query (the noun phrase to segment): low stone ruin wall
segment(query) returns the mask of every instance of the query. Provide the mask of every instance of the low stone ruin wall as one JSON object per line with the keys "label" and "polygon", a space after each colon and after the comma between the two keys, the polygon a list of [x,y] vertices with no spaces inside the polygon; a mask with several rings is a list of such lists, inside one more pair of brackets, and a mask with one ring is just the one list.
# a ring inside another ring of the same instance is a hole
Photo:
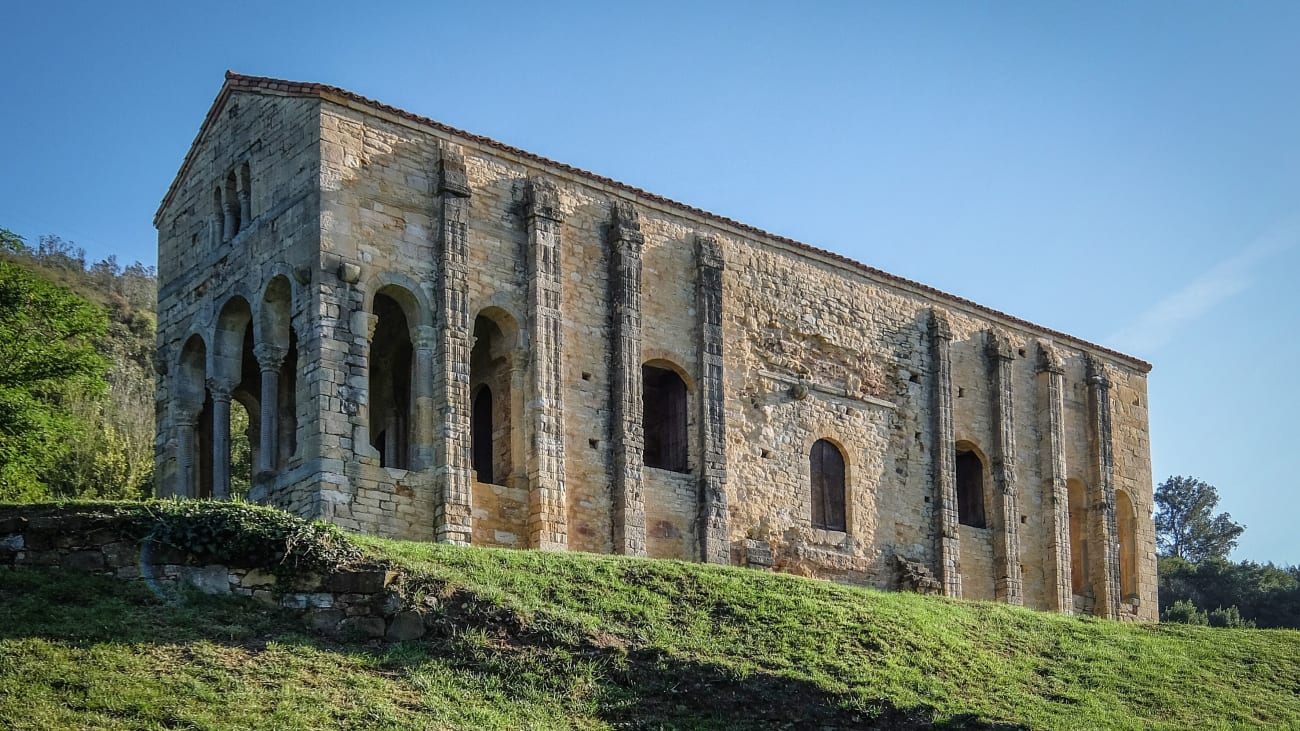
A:
{"label": "low stone ruin wall", "polygon": [[147,583],[165,592],[187,585],[205,594],[243,596],[299,613],[311,629],[332,636],[357,639],[413,640],[423,636],[434,615],[427,611],[417,611],[402,598],[399,574],[381,565],[352,565],[325,575],[300,576],[281,581],[264,567],[236,566],[197,562],[185,551],[143,542],[108,522],[74,516],[0,517],[0,568],[31,568],[76,571]]}

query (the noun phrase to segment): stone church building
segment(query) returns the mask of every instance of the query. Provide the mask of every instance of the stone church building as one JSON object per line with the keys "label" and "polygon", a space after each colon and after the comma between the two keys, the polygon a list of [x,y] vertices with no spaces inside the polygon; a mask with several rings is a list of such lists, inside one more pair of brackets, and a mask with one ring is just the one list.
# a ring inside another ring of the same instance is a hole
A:
{"label": "stone church building", "polygon": [[157,214],[159,283],[157,475],[160,495],[231,497],[231,403],[248,412],[253,458],[248,498],[357,531],[398,538],[489,546],[626,554],[748,566],[877,587],[911,589],[1121,619],[1156,620],[1156,569],[1145,362],[811,247],[335,88],[229,73]]}

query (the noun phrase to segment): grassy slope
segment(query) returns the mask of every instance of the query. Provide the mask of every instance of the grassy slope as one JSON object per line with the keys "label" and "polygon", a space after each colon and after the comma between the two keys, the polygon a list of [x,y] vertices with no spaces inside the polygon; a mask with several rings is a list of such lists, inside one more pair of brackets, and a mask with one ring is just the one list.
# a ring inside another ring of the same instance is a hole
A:
{"label": "grassy slope", "polygon": [[0,728],[325,728],[408,728],[811,727],[902,726],[1076,728],[1300,727],[1300,632],[1139,626],[1063,617],[1000,606],[876,592],[789,577],[671,562],[459,548],[358,538],[372,551],[408,568],[407,589],[443,615],[441,630],[423,641],[387,646],[332,642],[304,635],[292,619],[241,601],[191,597],[165,602],[144,588],[90,577],[51,577],[27,571],[0,571]]}

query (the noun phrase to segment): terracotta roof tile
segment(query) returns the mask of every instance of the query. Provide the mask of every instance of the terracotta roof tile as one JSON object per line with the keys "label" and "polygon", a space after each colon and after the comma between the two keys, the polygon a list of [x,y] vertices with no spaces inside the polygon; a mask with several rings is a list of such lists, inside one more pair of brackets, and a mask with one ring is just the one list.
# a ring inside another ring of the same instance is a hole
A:
{"label": "terracotta roof tile", "polygon": [[1152,365],[1140,359],[1022,319],[966,299],[867,265],[842,255],[812,246],[796,240],[768,232],[747,224],[646,191],[601,175],[543,157],[489,138],[452,127],[432,119],[408,112],[341,88],[317,83],[294,82],[266,77],[248,76],[226,71],[226,81],[205,118],[187,156],[159,208],[159,215],[170,199],[189,164],[197,143],[213,120],[225,97],[233,90],[248,91],[267,90],[315,96],[332,96],[418,123],[459,138],[552,168],[562,170],[693,215],[847,265],[871,276],[908,287],[933,296],[938,300],[960,305],[1123,360],[1144,373],[1150,371]]}

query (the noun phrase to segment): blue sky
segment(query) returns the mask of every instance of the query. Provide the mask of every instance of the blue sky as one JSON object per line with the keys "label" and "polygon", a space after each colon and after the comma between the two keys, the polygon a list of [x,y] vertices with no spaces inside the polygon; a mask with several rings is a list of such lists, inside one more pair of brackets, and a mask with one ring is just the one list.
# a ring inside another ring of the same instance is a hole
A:
{"label": "blue sky", "polygon": [[328,83],[786,235],[1151,361],[1150,398],[1154,476],[1193,475],[1219,486],[1223,508],[1248,526],[1235,557],[1299,564],[1297,450],[1288,433],[1300,408],[1300,304],[1300,2],[1243,3],[863,3],[859,2],[391,3],[6,3],[0,10],[7,45],[0,69],[0,225],[30,238],[49,232],[76,241],[92,256],[155,261],[153,214],[229,67],[242,73]]}

